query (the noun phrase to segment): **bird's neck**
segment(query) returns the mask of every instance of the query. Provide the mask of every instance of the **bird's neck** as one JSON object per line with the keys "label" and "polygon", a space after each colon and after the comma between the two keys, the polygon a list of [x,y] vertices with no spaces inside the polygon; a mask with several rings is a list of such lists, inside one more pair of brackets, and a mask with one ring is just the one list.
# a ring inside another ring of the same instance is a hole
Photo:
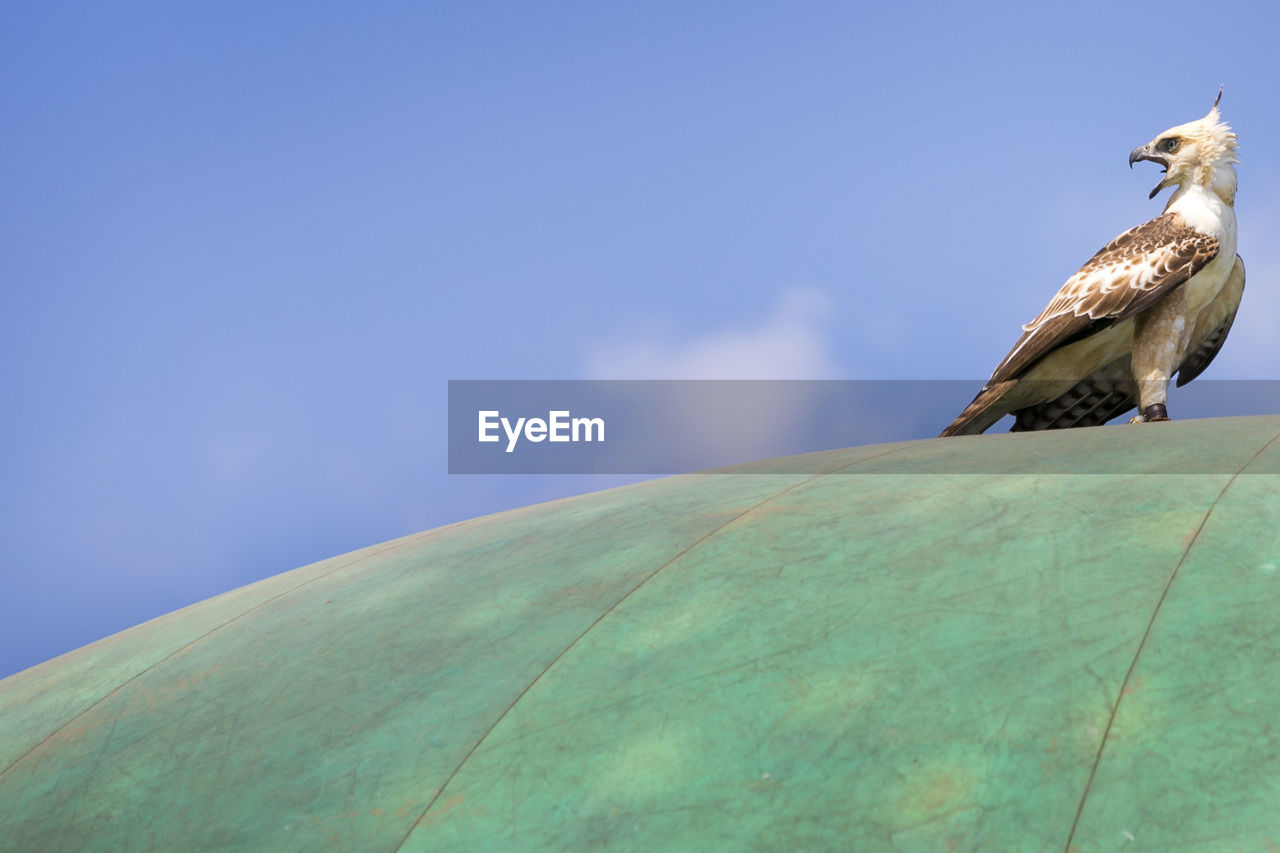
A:
{"label": "bird's neck", "polygon": [[1236,223],[1233,205],[1218,192],[1210,188],[1194,183],[1179,187],[1166,207],[1165,212],[1176,214],[1180,223],[1219,240],[1224,249],[1229,249],[1229,254],[1234,254]]}
{"label": "bird's neck", "polygon": [[1220,166],[1214,170],[1210,188],[1228,207],[1233,207],[1237,188],[1237,176],[1234,167],[1228,163]]}
{"label": "bird's neck", "polygon": [[1189,196],[1192,203],[1204,203],[1203,195],[1213,195],[1229,208],[1233,208],[1237,187],[1237,177],[1234,167],[1229,161],[1205,170],[1206,173],[1193,175],[1189,180],[1179,185],[1171,197],[1165,209],[1166,212],[1174,210],[1182,199]]}

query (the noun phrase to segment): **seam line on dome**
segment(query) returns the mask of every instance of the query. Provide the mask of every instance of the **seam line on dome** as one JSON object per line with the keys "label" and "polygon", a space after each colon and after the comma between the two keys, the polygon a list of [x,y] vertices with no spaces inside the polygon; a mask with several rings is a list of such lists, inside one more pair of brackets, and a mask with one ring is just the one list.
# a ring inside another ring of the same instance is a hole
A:
{"label": "seam line on dome", "polygon": [[906,447],[898,447],[842,465],[820,473],[811,475],[761,500],[693,542],[643,578],[633,587],[607,608],[586,628],[568,644],[528,683],[477,740],[437,790],[409,827],[404,836],[394,850],[401,850],[453,780],[489,736],[531,689],[590,632],[623,603],[655,577],[689,553],[766,504],[821,477],[837,473],[851,467],[903,451]]}
{"label": "seam line on dome", "polygon": [[283,591],[255,605],[201,634],[123,681],[59,725],[0,771],[1,778],[69,726],[146,674],[228,626],[261,608],[312,584],[377,555],[396,548],[405,543],[398,539],[394,544],[366,554]]}
{"label": "seam line on dome", "polygon": [[1237,470],[1232,474],[1207,509],[1177,561],[1158,598],[1113,704],[1073,820],[1064,848],[1065,853],[1072,853],[1073,841],[1114,723],[1127,688],[1163,605],[1173,584],[1188,556],[1199,540],[1201,534],[1218,505],[1234,483],[1258,457],[1280,438],[1280,433],[1276,433]]}

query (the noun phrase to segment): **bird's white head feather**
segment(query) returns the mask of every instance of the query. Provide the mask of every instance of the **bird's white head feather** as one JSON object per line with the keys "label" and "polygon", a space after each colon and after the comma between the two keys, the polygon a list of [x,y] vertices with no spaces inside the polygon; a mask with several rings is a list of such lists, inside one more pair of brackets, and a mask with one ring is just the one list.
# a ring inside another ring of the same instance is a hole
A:
{"label": "bird's white head feather", "polygon": [[1131,164],[1137,160],[1151,160],[1166,167],[1166,174],[1152,192],[1152,197],[1165,187],[1174,186],[1182,187],[1199,186],[1212,191],[1229,205],[1233,203],[1236,190],[1237,136],[1221,118],[1216,99],[1213,106],[1203,118],[1167,129],[1130,155]]}

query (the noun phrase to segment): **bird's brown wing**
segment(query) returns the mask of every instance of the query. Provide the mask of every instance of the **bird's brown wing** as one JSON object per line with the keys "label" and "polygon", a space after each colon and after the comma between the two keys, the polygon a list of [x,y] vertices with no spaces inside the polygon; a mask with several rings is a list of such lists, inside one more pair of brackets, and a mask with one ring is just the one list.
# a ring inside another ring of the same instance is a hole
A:
{"label": "bird's brown wing", "polygon": [[[1102,425],[1137,406],[1137,389],[1129,370],[1129,358],[1122,358],[1102,368],[1055,399],[1016,411],[1013,431],[1021,431]],[[1237,256],[1235,265],[1218,299],[1204,310],[1197,319],[1194,340],[1200,338],[1200,343],[1188,353],[1180,366],[1177,383],[1180,387],[1198,376],[1210,363],[1222,347],[1236,315],[1244,285],[1244,268],[1242,260]]]}
{"label": "bird's brown wing", "polygon": [[994,371],[988,384],[1019,377],[1049,352],[1144,310],[1173,289],[1186,282],[1218,254],[1218,239],[1181,224],[1176,214],[1168,213],[1121,234],[1100,250],[1066,282],[1042,312],[1026,326],[1020,338]]}
{"label": "bird's brown wing", "polygon": [[[1101,249],[1068,280],[1039,315],[1023,328],[1023,333],[973,401],[941,434],[945,436],[983,431],[1002,416],[991,409],[1032,367],[1054,350],[1078,341],[1140,312],[1195,275],[1218,254],[1219,240],[1183,224],[1177,214],[1167,213],[1121,234]],[[1109,394],[1111,403],[1090,408],[1092,419],[1119,405],[1122,401]],[[1086,384],[1092,377],[1081,377]]]}

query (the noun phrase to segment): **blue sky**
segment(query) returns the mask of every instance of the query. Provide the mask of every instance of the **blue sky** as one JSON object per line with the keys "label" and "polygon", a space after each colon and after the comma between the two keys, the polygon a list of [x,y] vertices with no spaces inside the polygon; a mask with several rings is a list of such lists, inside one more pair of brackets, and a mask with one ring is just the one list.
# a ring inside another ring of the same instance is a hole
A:
{"label": "blue sky", "polygon": [[0,676],[224,590],[338,553],[461,519],[619,482],[581,477],[450,477],[446,472],[446,380],[488,378],[983,378],[1061,282],[1111,236],[1160,212],[1146,197],[1158,170],[1126,167],[1127,152],[1165,128],[1203,115],[1224,82],[1223,114],[1241,136],[1240,249],[1250,270],[1244,310],[1210,377],[1276,378],[1280,188],[1274,11],[1265,3],[1206,12],[1204,5],[974,4],[350,3],[6,4],[0,12],[0,260],[3,417],[0,465]]}

